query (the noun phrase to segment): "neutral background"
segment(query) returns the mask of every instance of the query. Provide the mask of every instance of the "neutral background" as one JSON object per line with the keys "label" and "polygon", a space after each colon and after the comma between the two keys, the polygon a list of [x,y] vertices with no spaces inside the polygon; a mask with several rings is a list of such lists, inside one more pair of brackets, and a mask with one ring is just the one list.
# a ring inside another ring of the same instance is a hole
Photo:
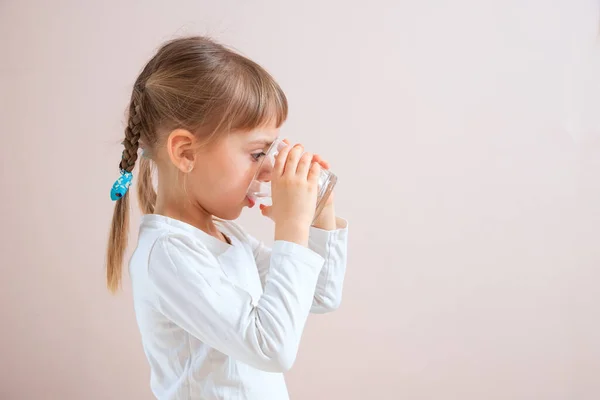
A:
{"label": "neutral background", "polygon": [[[161,42],[185,34],[209,34],[257,60],[275,75],[291,100],[291,116],[283,134],[326,156],[339,176],[338,211],[351,222],[350,257],[342,309],[331,315],[310,317],[297,363],[288,376],[292,399],[591,400],[600,399],[600,117],[599,5],[597,0],[311,1],[0,1],[0,150],[1,160],[0,399],[151,399],[148,368],[141,348],[128,287],[114,298],[104,288],[103,259],[112,206],[108,193],[117,173],[125,109],[135,75]],[[273,226],[250,209],[240,221],[258,237],[270,240]]]}

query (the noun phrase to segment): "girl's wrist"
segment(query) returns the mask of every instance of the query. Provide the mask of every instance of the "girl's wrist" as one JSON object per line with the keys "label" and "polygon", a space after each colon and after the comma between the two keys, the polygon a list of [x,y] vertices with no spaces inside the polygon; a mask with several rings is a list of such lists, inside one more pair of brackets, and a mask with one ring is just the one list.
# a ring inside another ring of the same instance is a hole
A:
{"label": "girl's wrist", "polygon": [[311,226],[317,228],[325,230],[335,230],[337,227],[337,223],[334,208],[332,204],[323,208],[323,209],[318,217]]}
{"label": "girl's wrist", "polygon": [[276,224],[275,229],[275,240],[283,240],[295,243],[307,247],[308,245],[309,227],[291,221],[278,224]]}

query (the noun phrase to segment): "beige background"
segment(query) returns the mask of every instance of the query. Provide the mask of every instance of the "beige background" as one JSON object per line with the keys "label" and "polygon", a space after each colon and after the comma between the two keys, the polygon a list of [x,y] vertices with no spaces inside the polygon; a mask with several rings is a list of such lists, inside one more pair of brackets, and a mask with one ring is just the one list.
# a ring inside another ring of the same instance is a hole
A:
{"label": "beige background", "polygon": [[[278,78],[290,99],[292,113],[284,134],[326,156],[341,179],[337,191],[339,213],[351,222],[350,258],[343,305],[337,313],[310,318],[297,363],[288,378],[292,399],[589,400],[600,399],[600,125],[598,27],[600,8],[597,0],[311,1],[0,1],[0,102],[1,162],[0,399],[150,399],[148,368],[140,344],[128,289],[117,297],[108,296],[103,279],[104,248],[112,207],[108,192],[117,174],[125,106],[136,74],[161,41],[183,34],[208,33],[262,63]],[[270,239],[272,226],[254,211],[244,213],[241,222],[258,237]]]}

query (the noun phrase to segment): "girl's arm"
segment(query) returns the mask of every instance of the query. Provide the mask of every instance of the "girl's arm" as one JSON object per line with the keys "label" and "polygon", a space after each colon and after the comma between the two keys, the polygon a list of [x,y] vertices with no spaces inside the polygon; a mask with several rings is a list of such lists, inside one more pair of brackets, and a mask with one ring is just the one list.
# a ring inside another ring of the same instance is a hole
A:
{"label": "girl's arm", "polygon": [[198,339],[221,352],[259,369],[272,372],[282,372],[288,370],[295,360],[299,343],[313,300],[314,290],[324,261],[322,256],[303,246],[287,241],[275,241],[271,254],[269,276],[264,285],[264,293],[255,305],[251,296],[227,278],[215,257],[206,249],[186,236],[169,234],[158,239],[149,257],[148,278],[156,293],[156,308],[168,318]]}
{"label": "girl's arm", "polygon": [[[325,261],[317,282],[310,311],[314,313],[326,313],[336,310],[341,303],[347,260],[348,222],[344,219],[336,217],[336,228],[332,230],[325,230],[311,226],[309,238],[309,248],[319,254]],[[270,273],[272,249],[252,236],[247,235],[253,250],[263,287]]]}

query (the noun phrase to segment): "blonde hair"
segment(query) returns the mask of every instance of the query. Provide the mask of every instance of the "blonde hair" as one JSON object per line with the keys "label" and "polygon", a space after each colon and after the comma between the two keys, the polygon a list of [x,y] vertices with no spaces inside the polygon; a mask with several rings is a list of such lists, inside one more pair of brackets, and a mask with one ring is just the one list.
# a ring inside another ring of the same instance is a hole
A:
{"label": "blonde hair", "polygon": [[[128,122],[125,131],[124,148],[119,170],[130,172],[134,171],[140,145],[145,153],[139,164],[137,178],[137,190],[138,200],[142,213],[149,214],[154,212],[157,197],[152,180],[152,156],[163,143],[161,134],[179,128],[189,130],[206,142],[214,140],[231,131],[248,131],[273,122],[278,127],[287,119],[288,107],[286,96],[271,75],[260,66],[247,58],[206,37],[195,36],[176,39],[163,44],[145,66],[135,82],[128,109]],[[129,190],[116,201],[107,249],[107,288],[114,293],[120,288],[124,255],[127,245],[129,218]]]}

